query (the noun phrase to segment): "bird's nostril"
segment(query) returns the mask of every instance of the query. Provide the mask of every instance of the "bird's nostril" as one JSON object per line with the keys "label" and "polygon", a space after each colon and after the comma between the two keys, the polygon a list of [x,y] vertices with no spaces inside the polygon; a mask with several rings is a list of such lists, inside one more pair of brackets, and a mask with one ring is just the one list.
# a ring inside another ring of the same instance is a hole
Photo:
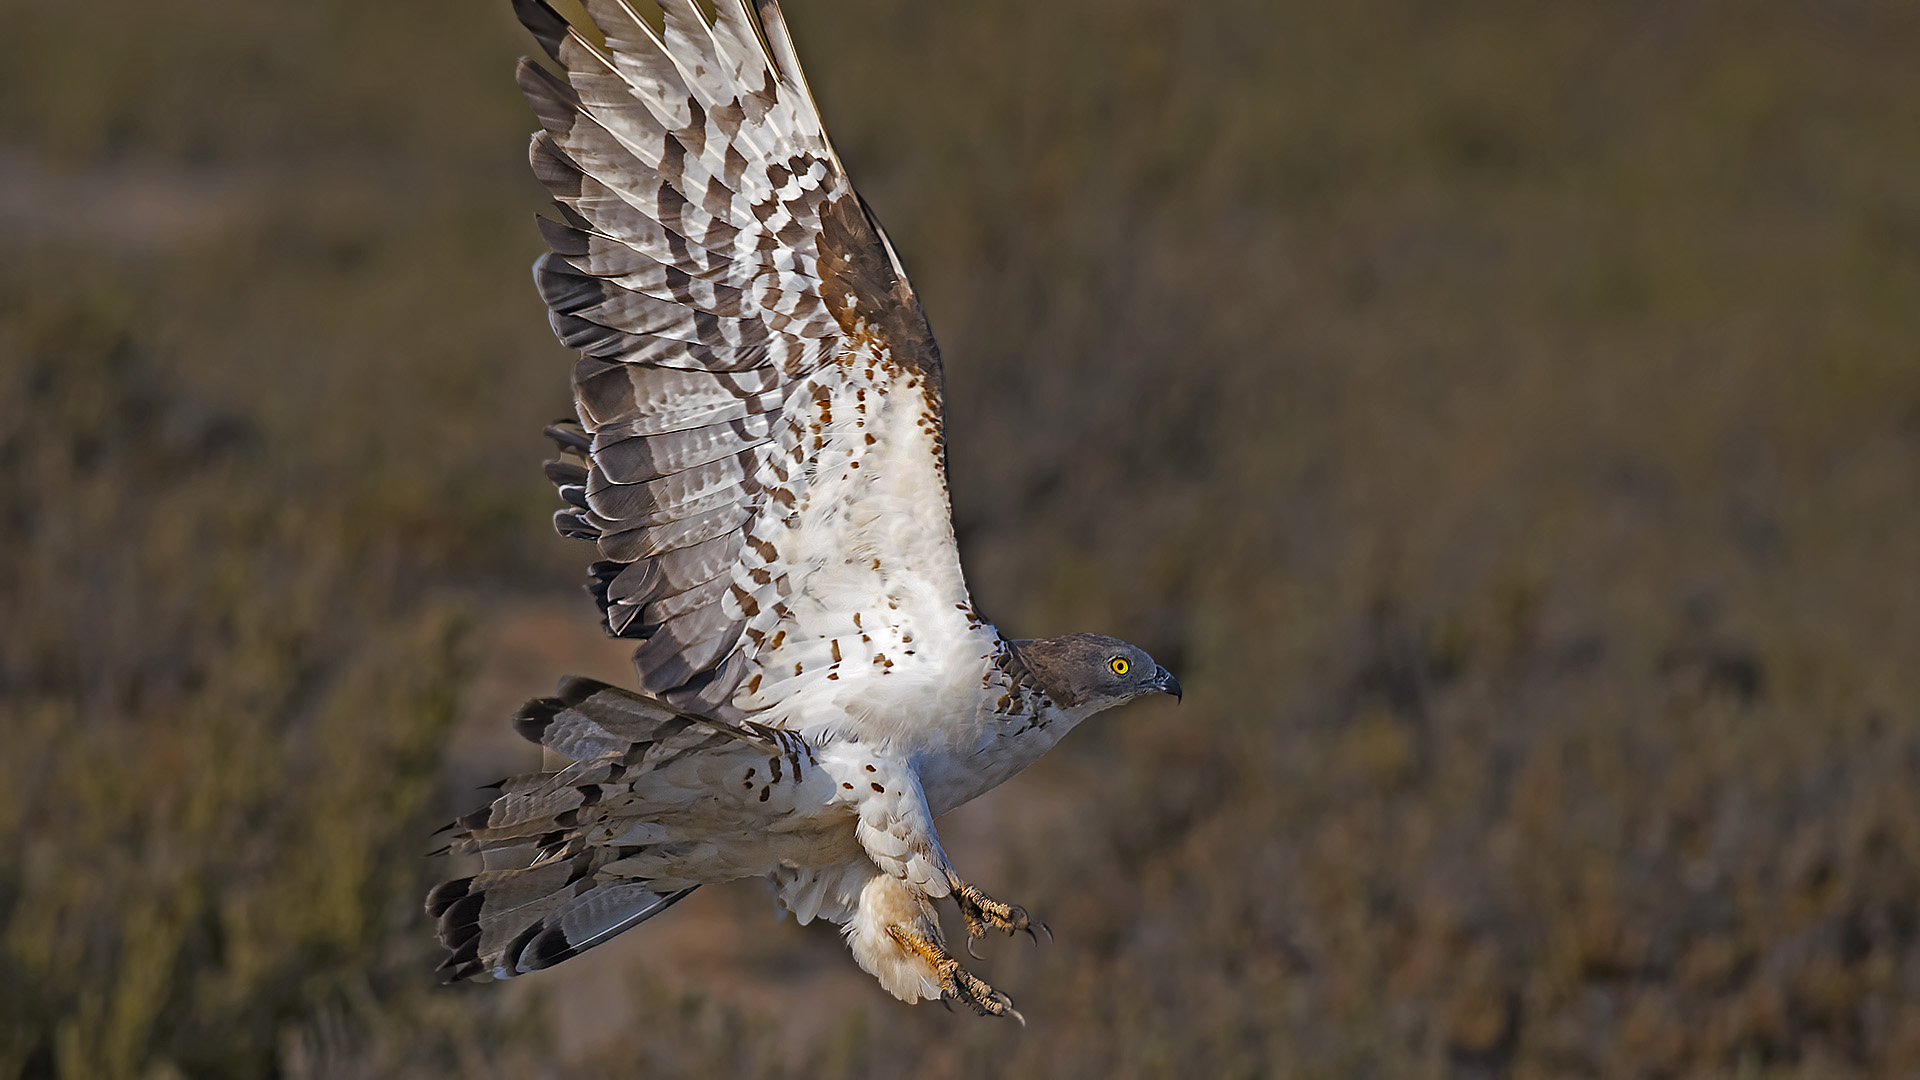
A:
{"label": "bird's nostril", "polygon": [[1160,692],[1175,696],[1177,701],[1182,700],[1182,688],[1178,680],[1162,666],[1156,666],[1154,678],[1152,684],[1154,688]]}

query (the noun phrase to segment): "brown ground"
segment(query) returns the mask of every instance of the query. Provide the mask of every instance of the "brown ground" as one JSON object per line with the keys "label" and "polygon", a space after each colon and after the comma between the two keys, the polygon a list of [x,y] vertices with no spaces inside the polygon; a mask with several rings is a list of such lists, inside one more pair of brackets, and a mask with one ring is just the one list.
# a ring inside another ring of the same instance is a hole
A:
{"label": "brown ground", "polygon": [[1920,9],[1904,0],[1539,3],[788,0],[837,147],[911,266],[945,353],[956,524],[977,601],[1002,627],[1025,636],[1095,628],[1134,639],[1181,675],[1186,703],[1142,703],[1088,726],[1007,788],[942,825],[959,865],[1052,924],[1055,943],[990,942],[981,970],[1029,1016],[1026,1030],[893,1002],[855,971],[830,930],[774,922],[754,887],[709,890],[596,955],[506,986],[437,987],[421,894],[446,865],[418,854],[512,746],[503,714],[565,672],[620,673],[577,593],[582,553],[550,534],[540,425],[567,409],[566,368],[524,272],[539,247],[511,63],[527,46],[504,5],[103,1],[9,7],[0,39],[0,912],[0,1077],[847,1076],[1782,1077],[1908,1077],[1920,1070],[1920,54]]}

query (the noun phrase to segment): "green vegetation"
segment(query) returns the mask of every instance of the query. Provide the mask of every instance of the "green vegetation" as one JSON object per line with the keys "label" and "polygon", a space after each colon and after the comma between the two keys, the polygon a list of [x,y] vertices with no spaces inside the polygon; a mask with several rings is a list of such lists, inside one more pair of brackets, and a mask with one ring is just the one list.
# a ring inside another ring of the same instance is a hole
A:
{"label": "green vegetation", "polygon": [[[1019,634],[1100,628],[1142,643],[1182,676],[1187,701],[1105,717],[995,797],[953,846],[984,885],[1050,921],[1053,946],[990,944],[983,971],[1033,1019],[1028,1030],[897,1004],[860,982],[805,1003],[819,1024],[783,1025],[776,966],[682,986],[636,963],[611,1036],[582,1049],[563,1033],[569,967],[520,986],[437,988],[422,895],[432,827],[475,799],[441,780],[445,744],[505,599],[570,591],[582,554],[547,531],[540,424],[566,410],[566,367],[524,273],[538,246],[511,58],[526,49],[504,5],[101,1],[87,10],[11,4],[0,59],[0,831],[0,1077],[832,1075],[1027,1076],[1905,1076],[1920,1068],[1920,125],[1920,9],[1899,2],[1365,3],[790,0],[792,25],[844,157],[906,256],[947,354],[956,515],[977,599]],[[736,903],[740,930],[787,956],[832,955],[839,943]]]}

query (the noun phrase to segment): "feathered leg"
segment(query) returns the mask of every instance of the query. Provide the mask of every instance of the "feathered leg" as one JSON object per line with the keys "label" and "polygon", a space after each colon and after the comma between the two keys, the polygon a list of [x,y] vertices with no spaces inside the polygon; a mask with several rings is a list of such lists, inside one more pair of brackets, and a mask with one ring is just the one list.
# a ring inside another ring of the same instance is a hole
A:
{"label": "feathered leg", "polygon": [[[936,986],[943,1000],[960,1000],[984,1015],[1017,1015],[1004,996],[965,971],[947,953],[931,910],[931,901],[951,893],[965,918],[969,946],[989,928],[1032,934],[1036,925],[1021,908],[997,901],[956,874],[940,845],[918,776],[903,762],[865,756],[858,747],[836,747],[823,761],[830,773],[845,777],[842,785],[859,816],[855,834],[867,856],[882,873],[863,890],[859,913],[850,925],[849,939],[862,966],[880,977],[883,985],[906,1001],[917,999],[890,982],[882,967],[907,967]],[[863,927],[870,939],[874,930],[884,931],[885,939],[865,940],[855,927]]]}
{"label": "feathered leg", "polygon": [[930,900],[904,880],[874,871],[862,886],[843,931],[856,962],[893,995],[908,1003],[936,998],[949,1002],[959,1001],[983,1015],[1020,1017],[1006,996],[966,970],[949,954]]}

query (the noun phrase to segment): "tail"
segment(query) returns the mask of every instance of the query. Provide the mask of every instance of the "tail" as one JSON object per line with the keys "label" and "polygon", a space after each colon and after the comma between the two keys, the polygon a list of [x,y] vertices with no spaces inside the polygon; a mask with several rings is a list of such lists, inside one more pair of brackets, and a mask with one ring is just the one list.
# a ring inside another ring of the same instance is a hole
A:
{"label": "tail", "polygon": [[447,850],[482,854],[492,870],[438,884],[427,897],[425,910],[438,921],[438,938],[449,954],[437,969],[451,982],[486,973],[500,979],[551,966],[609,939],[683,899],[694,887],[680,881],[664,887],[624,870],[659,861],[640,858],[667,836],[649,818],[650,799],[636,789],[655,771],[690,754],[763,742],[758,732],[686,714],[663,702],[588,679],[564,679],[557,696],[529,701],[513,719],[523,737],[574,760],[564,769],[507,778],[493,804],[453,822],[454,837]]}
{"label": "tail", "polygon": [[437,969],[451,982],[486,973],[501,979],[552,966],[610,939],[692,893],[692,886],[661,895],[642,881],[595,881],[586,855],[573,859],[536,865],[520,870],[494,871],[442,883],[430,892],[426,906],[428,914],[439,919],[439,940],[450,952]]}

